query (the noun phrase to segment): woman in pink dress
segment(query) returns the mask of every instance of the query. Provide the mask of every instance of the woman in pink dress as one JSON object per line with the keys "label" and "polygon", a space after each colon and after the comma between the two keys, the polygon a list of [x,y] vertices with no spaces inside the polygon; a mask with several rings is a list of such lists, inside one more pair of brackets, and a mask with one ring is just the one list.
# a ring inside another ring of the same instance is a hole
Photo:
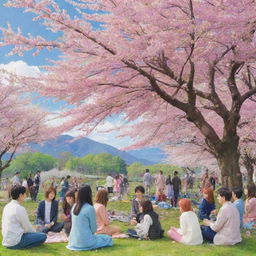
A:
{"label": "woman in pink dress", "polygon": [[114,194],[118,197],[120,197],[121,189],[121,184],[122,180],[120,176],[121,175],[116,175],[115,179],[114,180],[114,186],[113,190]]}
{"label": "woman in pink dress", "polygon": [[156,186],[156,198],[158,193],[157,192],[160,190],[164,192],[166,187],[166,180],[165,176],[164,176],[162,171],[160,170],[158,175],[157,173],[155,184]]}

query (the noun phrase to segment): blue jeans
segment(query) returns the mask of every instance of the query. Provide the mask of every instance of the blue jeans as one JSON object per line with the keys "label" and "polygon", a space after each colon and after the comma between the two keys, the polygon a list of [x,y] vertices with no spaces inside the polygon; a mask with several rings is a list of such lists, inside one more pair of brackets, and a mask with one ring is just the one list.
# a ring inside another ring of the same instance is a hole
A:
{"label": "blue jeans", "polygon": [[201,228],[203,239],[211,243],[213,243],[213,240],[216,234],[216,232],[212,230],[209,226],[206,226],[202,225]]}
{"label": "blue jeans", "polygon": [[13,249],[22,249],[29,248],[41,245],[43,243],[44,243],[47,237],[48,236],[44,233],[32,232],[27,232],[29,233],[24,233],[21,238],[20,242],[16,245],[9,247],[6,248]]}

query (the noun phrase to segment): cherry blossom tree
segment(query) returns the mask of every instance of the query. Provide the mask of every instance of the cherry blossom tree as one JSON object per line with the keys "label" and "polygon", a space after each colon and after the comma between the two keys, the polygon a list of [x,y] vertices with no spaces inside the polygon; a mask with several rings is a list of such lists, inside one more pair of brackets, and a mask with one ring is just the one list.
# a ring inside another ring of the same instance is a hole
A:
{"label": "cherry blossom tree", "polygon": [[[29,143],[32,142],[39,142],[46,138],[46,134],[49,138],[49,128],[45,125],[46,112],[43,111],[36,106],[31,104],[31,102],[27,96],[25,96],[24,92],[19,86],[15,85],[15,81],[7,79],[5,72],[1,70],[0,97],[0,180],[3,170],[9,166],[15,154]],[[3,79],[4,76],[6,79]]]}
{"label": "cherry blossom tree", "polygon": [[[256,25],[256,6],[253,0],[138,0],[68,0],[78,11],[77,17],[71,17],[66,10],[62,10],[54,0],[8,0],[6,6],[22,8],[35,14],[35,20],[41,21],[43,25],[53,32],[61,32],[61,36],[52,42],[39,36],[23,35],[20,29],[16,32],[10,27],[1,29],[4,36],[1,45],[15,45],[11,53],[22,55],[24,51],[36,49],[35,55],[45,48],[49,49],[58,48],[64,53],[60,60],[52,60],[52,65],[43,68],[47,71],[40,79],[26,79],[26,83],[39,89],[42,95],[53,96],[66,101],[74,106],[63,114],[71,119],[60,128],[68,130],[76,126],[87,133],[91,131],[109,116],[121,114],[124,120],[134,124],[133,128],[128,130],[128,134],[139,140],[135,143],[136,147],[162,142],[166,142],[171,130],[178,130],[180,122],[176,122],[177,117],[182,116],[184,125],[188,123],[195,127],[207,146],[212,151],[220,169],[224,186],[242,186],[242,181],[239,163],[239,135],[236,128],[243,122],[244,115],[255,116],[255,103],[253,98],[256,92],[255,65],[256,50],[254,34]],[[93,31],[90,20],[99,21],[104,29]],[[93,12],[89,13],[85,10],[90,8]],[[183,134],[184,138],[189,134]]]}

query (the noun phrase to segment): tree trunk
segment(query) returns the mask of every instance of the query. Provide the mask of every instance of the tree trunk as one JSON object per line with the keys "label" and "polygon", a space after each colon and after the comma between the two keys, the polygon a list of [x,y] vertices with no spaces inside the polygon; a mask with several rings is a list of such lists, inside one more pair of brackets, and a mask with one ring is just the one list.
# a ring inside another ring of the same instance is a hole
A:
{"label": "tree trunk", "polygon": [[248,177],[248,184],[252,184],[254,183],[253,180],[253,176],[254,170],[253,163],[249,160],[251,159],[246,159],[246,161],[243,161],[245,167],[247,171]]}
{"label": "tree trunk", "polygon": [[222,152],[218,154],[217,159],[219,167],[221,172],[222,182],[222,186],[224,187],[231,188],[238,187],[243,188],[242,180],[242,176],[240,170],[239,161],[240,155],[237,148],[236,143],[228,142],[230,143],[225,143]]}

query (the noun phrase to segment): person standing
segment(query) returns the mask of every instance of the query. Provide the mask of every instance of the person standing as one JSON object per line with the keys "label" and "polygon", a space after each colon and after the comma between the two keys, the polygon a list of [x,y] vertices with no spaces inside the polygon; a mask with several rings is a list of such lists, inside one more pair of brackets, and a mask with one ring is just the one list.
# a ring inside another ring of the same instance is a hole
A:
{"label": "person standing", "polygon": [[128,177],[124,175],[122,179],[121,186],[120,184],[121,188],[121,199],[123,200],[127,200],[129,185]]}
{"label": "person standing", "polygon": [[21,182],[19,176],[20,176],[20,172],[18,170],[15,174],[15,175],[11,180],[13,188],[15,186],[21,186]]}
{"label": "person standing", "polygon": [[216,182],[215,176],[214,172],[212,172],[210,177],[209,180],[210,183],[213,190],[215,190]]}
{"label": "person standing", "polygon": [[149,169],[147,169],[146,168],[145,173],[143,176],[143,181],[145,188],[146,195],[150,196],[150,190],[153,183],[153,178],[151,174],[150,173]]}
{"label": "person standing", "polygon": [[46,240],[47,236],[43,233],[39,233],[35,232],[29,220],[28,215],[25,209],[21,204],[25,200],[26,196],[26,191],[25,187],[19,186],[14,186],[11,190],[11,194],[12,200],[4,208],[2,218],[2,237],[3,235],[2,245],[10,249],[18,249],[29,248],[41,245]]}
{"label": "person standing", "polygon": [[205,172],[202,177],[202,185],[201,190],[202,192],[204,188],[212,187],[211,186],[211,182],[210,184],[208,169],[206,169]]}
{"label": "person standing", "polygon": [[174,176],[172,180],[174,194],[173,199],[173,207],[177,208],[175,207],[177,207],[177,203],[178,201],[179,195],[181,188],[181,181],[179,177],[178,176],[178,171],[174,171]]}
{"label": "person standing", "polygon": [[174,193],[172,179],[170,175],[169,174],[166,180],[167,190],[167,197],[170,202],[171,202],[171,203],[173,207],[173,199]]}
{"label": "person standing", "polygon": [[61,186],[60,197],[61,202],[63,202],[65,197],[66,192],[69,190],[69,185],[68,180],[70,179],[70,175],[67,175],[65,179],[61,182]]}
{"label": "person standing", "polygon": [[22,186],[26,188],[26,196],[28,197],[29,192],[28,188],[27,179],[28,179],[27,177],[23,178],[22,185]]}
{"label": "person standing", "polygon": [[114,180],[114,187],[113,192],[114,190],[115,195],[119,200],[120,198],[121,188],[121,184],[122,180],[120,175],[119,174],[117,175],[116,176]]}
{"label": "person standing", "polygon": [[165,190],[166,183],[166,179],[164,175],[163,174],[162,170],[160,170],[158,174],[157,173],[155,182],[156,188],[156,196],[157,194],[160,190],[164,192]]}
{"label": "person standing", "polygon": [[113,186],[114,180],[110,173],[109,173],[107,177],[106,178],[106,186],[108,193],[113,193]]}
{"label": "person standing", "polygon": [[37,171],[37,172],[34,178],[35,190],[35,202],[37,200],[37,196],[39,191],[40,184],[41,182],[40,171]]}
{"label": "person standing", "polygon": [[29,179],[28,177],[27,182],[28,188],[30,195],[32,201],[36,201],[36,188],[34,184],[34,181],[32,179],[32,175],[30,172]]}
{"label": "person standing", "polygon": [[57,183],[55,179],[55,177],[52,177],[51,181],[51,185],[49,186],[53,187],[57,192],[57,187],[58,187]]}

